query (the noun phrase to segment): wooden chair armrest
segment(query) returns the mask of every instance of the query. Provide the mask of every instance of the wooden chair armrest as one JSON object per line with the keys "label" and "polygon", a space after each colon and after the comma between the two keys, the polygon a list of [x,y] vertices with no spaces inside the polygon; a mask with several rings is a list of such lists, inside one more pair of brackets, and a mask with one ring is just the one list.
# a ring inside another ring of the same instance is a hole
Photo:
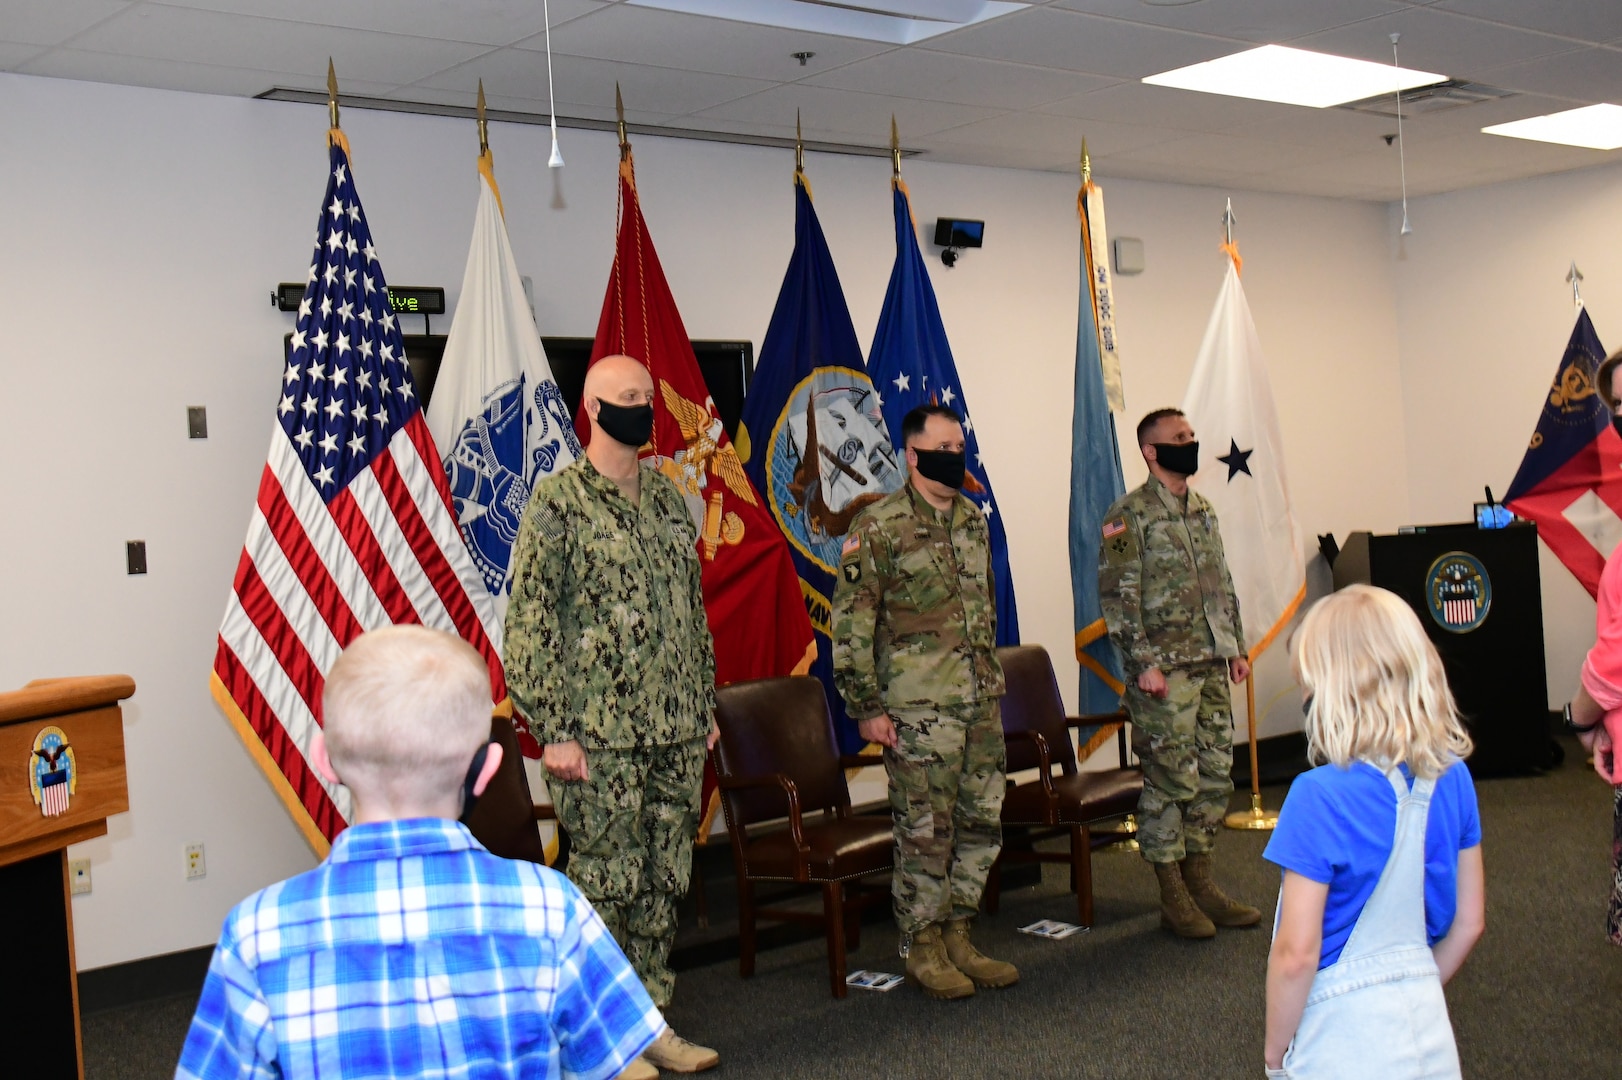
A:
{"label": "wooden chair armrest", "polygon": [[885,760],[881,754],[862,753],[851,755],[841,755],[840,764],[842,768],[859,768],[871,766],[883,766]]}
{"label": "wooden chair armrest", "polygon": [[718,787],[724,791],[778,786],[785,794],[788,805],[788,821],[791,835],[798,857],[800,877],[809,876],[806,861],[811,851],[804,840],[802,815],[796,784],[783,772],[757,776],[729,776],[717,775]]}
{"label": "wooden chair armrest", "polygon": [[1032,742],[1038,754],[1039,761],[1038,772],[1045,794],[1050,800],[1056,798],[1051,773],[1051,755],[1046,739],[1041,733],[1028,730],[1005,732],[1005,740],[1024,739]]}
{"label": "wooden chair armrest", "polygon": [[1122,709],[1111,713],[1076,716],[1066,716],[1066,726],[1073,728],[1104,725],[1114,723],[1126,723],[1130,721],[1130,717],[1126,710]]}

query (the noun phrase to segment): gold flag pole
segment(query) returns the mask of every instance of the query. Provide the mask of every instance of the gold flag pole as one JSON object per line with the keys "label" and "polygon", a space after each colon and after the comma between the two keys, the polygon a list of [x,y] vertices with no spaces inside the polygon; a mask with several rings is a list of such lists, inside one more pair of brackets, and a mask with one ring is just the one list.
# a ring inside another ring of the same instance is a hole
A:
{"label": "gold flag pole", "polygon": [[901,173],[901,150],[896,116],[892,113],[891,122],[891,134],[890,149],[892,164],[892,178],[899,178]]}
{"label": "gold flag pole", "polygon": [[616,81],[616,128],[620,150],[620,160],[624,162],[630,160],[631,154],[631,146],[628,140],[624,111],[623,101],[619,84]]}
{"label": "gold flag pole", "polygon": [[335,73],[335,67],[332,59],[329,55],[329,69],[327,75],[327,86],[329,94],[329,127],[335,130],[340,129],[340,112],[338,100],[338,86]]}
{"label": "gold flag pole", "polygon": [[[1095,828],[1093,832],[1123,837],[1120,841],[1111,842],[1104,850],[1125,853],[1137,853],[1141,847],[1135,838],[1137,829],[1135,815],[1129,814],[1114,826]],[[1085,214],[1085,200],[1087,192],[1092,186],[1092,165],[1086,138],[1082,138],[1080,151],[1079,170],[1082,190],[1078,198],[1081,212]],[[1124,760],[1120,763],[1125,767],[1128,763]]]}
{"label": "gold flag pole", "polygon": [[[1279,814],[1264,809],[1260,789],[1254,665],[1261,655],[1260,650],[1251,659],[1252,669],[1245,682],[1247,710],[1248,746],[1251,777],[1251,804],[1249,810],[1235,811],[1225,816],[1224,824],[1227,828],[1239,830],[1268,831],[1276,827]],[[1230,197],[1226,202],[1222,220],[1225,240],[1222,250],[1233,260],[1236,270],[1241,264],[1234,242],[1233,232],[1236,219]],[[1270,634],[1260,645],[1264,649],[1272,638]]]}
{"label": "gold flag pole", "polygon": [[489,153],[488,126],[486,111],[486,99],[481,77],[479,81],[476,106],[476,119],[480,153],[481,157]]}

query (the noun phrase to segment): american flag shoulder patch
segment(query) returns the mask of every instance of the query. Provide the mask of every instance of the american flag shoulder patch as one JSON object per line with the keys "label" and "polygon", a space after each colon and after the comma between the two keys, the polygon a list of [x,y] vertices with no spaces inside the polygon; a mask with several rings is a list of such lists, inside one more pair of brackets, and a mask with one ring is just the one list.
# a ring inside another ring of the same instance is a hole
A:
{"label": "american flag shoulder patch", "polygon": [[846,536],[841,552],[842,557],[850,555],[860,550],[860,538],[858,534],[852,533]]}
{"label": "american flag shoulder patch", "polygon": [[1119,517],[1105,523],[1102,527],[1102,535],[1104,539],[1108,540],[1126,531],[1126,523],[1124,517]]}

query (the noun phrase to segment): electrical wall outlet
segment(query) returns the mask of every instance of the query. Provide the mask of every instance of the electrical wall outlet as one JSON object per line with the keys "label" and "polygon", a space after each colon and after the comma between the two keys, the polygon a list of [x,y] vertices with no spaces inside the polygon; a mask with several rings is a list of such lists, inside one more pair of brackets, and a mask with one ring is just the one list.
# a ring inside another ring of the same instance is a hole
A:
{"label": "electrical wall outlet", "polygon": [[78,859],[69,861],[70,894],[75,895],[89,894],[92,890],[91,869],[91,861],[87,859]]}
{"label": "electrical wall outlet", "polygon": [[185,851],[185,876],[187,880],[200,879],[206,876],[206,866],[203,842],[197,842],[186,845]]}

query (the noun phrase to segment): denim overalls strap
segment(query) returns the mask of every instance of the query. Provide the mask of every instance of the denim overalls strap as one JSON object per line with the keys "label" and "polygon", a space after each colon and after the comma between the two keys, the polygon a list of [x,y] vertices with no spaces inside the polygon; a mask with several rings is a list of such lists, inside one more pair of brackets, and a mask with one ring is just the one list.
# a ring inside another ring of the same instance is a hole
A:
{"label": "denim overalls strap", "polygon": [[1295,1038],[1283,1062],[1286,1077],[1380,1077],[1385,1080],[1460,1076],[1457,1052],[1437,967],[1428,942],[1425,907],[1425,843],[1433,779],[1419,779],[1410,788],[1399,768],[1384,771],[1398,800],[1394,848],[1336,963],[1317,972]]}

